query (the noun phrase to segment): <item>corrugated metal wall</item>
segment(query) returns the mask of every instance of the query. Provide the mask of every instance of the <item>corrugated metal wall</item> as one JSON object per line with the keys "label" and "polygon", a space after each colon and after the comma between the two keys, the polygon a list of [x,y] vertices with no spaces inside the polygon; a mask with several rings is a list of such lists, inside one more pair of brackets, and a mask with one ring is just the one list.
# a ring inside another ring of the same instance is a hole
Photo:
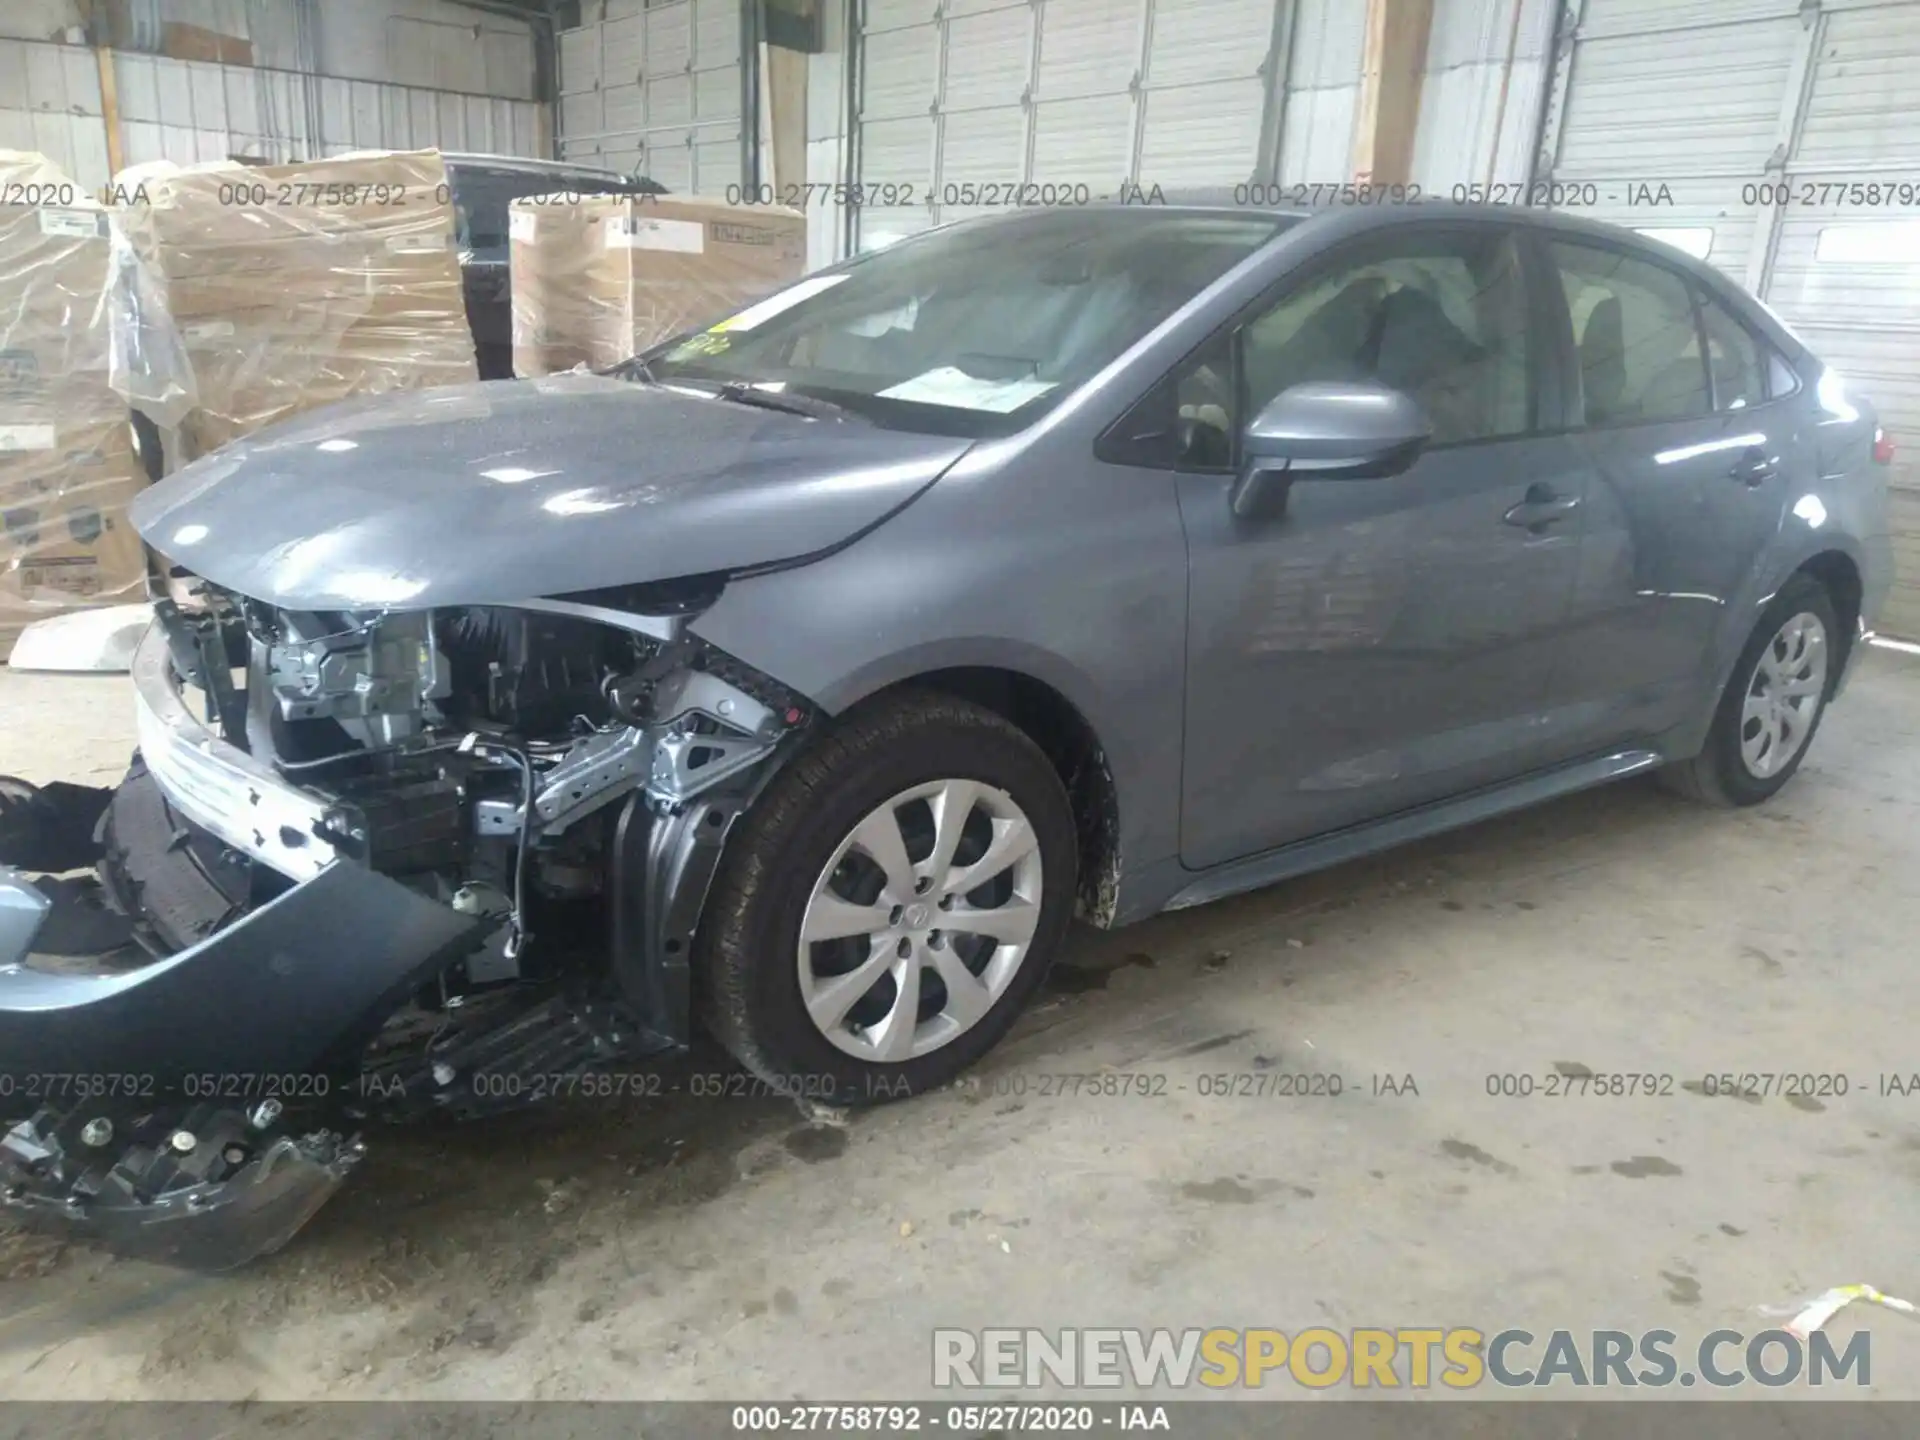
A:
{"label": "corrugated metal wall", "polygon": [[720,196],[743,181],[742,0],[583,0],[581,27],[561,32],[559,42],[561,104],[559,145],[562,158],[617,170],[645,172],[672,190]]}
{"label": "corrugated metal wall", "polygon": [[[911,207],[865,206],[858,241],[868,245],[966,213],[964,185],[1087,183],[1098,194],[1114,192],[1122,181],[1177,187],[1222,187],[1250,180],[1339,181],[1351,178],[1353,134],[1365,35],[1363,0],[863,0],[853,165],[864,184],[914,193]],[[1555,0],[1436,0],[1413,179],[1443,193],[1456,183],[1523,179],[1533,147],[1553,28]]]}
{"label": "corrugated metal wall", "polygon": [[[115,60],[126,163],[165,158],[180,162],[223,159],[235,153],[278,160],[363,149],[437,148],[523,155],[541,154],[540,107],[528,102],[399,85],[119,54]],[[317,141],[310,135],[304,98],[309,83],[317,93],[320,130]]]}
{"label": "corrugated metal wall", "polygon": [[66,172],[93,188],[105,183],[109,168],[98,65],[91,49],[0,38],[0,147],[44,153]]}
{"label": "corrugated metal wall", "polygon": [[[123,160],[129,164],[163,158],[185,163],[242,155],[275,161],[368,148],[437,148],[528,155],[544,154],[543,107],[529,102],[358,80],[303,76],[296,73],[114,52],[115,85],[120,111]],[[95,52],[85,48],[0,39],[0,147],[41,150],[89,188],[106,186],[111,174]],[[311,136],[305,94],[310,83],[317,97],[319,136]]]}

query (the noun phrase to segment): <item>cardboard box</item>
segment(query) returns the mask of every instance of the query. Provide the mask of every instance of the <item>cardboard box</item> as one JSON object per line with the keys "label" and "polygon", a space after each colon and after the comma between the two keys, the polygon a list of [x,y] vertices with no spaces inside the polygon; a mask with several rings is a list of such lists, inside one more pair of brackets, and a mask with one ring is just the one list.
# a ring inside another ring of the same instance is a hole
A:
{"label": "cardboard box", "polygon": [[145,483],[132,449],[127,420],[122,417],[64,429],[57,447],[45,450],[0,452],[0,655],[10,649],[20,630],[34,621],[81,607],[139,600],[145,592],[146,551],[127,519],[127,508]]}
{"label": "cardboard box", "polygon": [[0,150],[0,200],[0,252],[0,658],[26,623],[78,607],[141,597],[147,565],[144,549],[126,519],[126,508],[144,481],[132,445],[127,404],[111,386],[112,249],[107,212],[41,156]]}
{"label": "cardboard box", "polygon": [[473,347],[468,330],[406,324],[352,323],[334,329],[340,311],[321,308],[260,306],[231,310],[226,318],[185,323],[180,330],[185,355],[195,374],[200,401],[180,426],[181,458],[196,458],[239,438],[316,408],[358,397],[472,382],[478,378]]}
{"label": "cardboard box", "polygon": [[524,376],[556,373],[582,363],[597,368],[616,364],[662,339],[724,316],[800,277],[805,265],[805,220],[797,211],[782,208],[739,206],[695,198],[547,196],[513,201],[510,222],[516,373]]}
{"label": "cardboard box", "polygon": [[106,210],[38,154],[0,150],[0,201],[0,230],[0,394],[39,376],[50,382],[75,371],[108,372],[110,334],[105,307],[109,287],[111,245]]}
{"label": "cardboard box", "polygon": [[117,187],[130,198],[121,224],[172,322],[196,398],[169,456],[181,462],[301,412],[357,396],[473,381],[477,376],[444,164],[436,152],[372,153],[286,166],[140,167],[121,176]]}

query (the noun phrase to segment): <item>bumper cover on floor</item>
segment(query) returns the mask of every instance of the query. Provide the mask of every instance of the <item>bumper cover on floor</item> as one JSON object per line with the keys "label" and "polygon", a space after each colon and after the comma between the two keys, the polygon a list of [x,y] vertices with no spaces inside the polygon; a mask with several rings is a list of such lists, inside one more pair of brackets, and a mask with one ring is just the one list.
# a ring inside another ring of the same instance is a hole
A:
{"label": "bumper cover on floor", "polygon": [[359,1141],[325,1130],[281,1134],[237,1110],[195,1106],[147,1115],[114,1129],[102,1129],[101,1118],[46,1111],[0,1134],[0,1213],[42,1228],[57,1228],[98,1240],[119,1254],[209,1271],[229,1270],[282,1247],[328,1199],[362,1155]]}

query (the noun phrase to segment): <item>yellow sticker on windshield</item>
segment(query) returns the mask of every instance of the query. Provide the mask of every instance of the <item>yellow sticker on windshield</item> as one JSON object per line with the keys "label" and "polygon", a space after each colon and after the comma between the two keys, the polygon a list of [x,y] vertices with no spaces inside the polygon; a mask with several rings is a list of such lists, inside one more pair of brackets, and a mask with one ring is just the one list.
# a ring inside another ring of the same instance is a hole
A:
{"label": "yellow sticker on windshield", "polygon": [[730,348],[730,338],[715,330],[691,337],[674,347],[667,358],[677,361],[702,356],[722,354]]}

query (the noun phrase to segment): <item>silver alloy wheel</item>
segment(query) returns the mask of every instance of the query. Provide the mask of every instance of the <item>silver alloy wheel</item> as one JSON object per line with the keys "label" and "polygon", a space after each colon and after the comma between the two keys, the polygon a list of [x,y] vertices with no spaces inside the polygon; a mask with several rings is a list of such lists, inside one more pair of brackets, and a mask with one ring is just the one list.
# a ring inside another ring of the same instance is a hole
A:
{"label": "silver alloy wheel", "polygon": [[1740,734],[1742,759],[1749,773],[1757,779],[1769,779],[1792,761],[1805,746],[1825,695],[1828,660],[1827,634],[1822,619],[1808,611],[1790,617],[1761,653],[1748,685],[1742,712]]}
{"label": "silver alloy wheel", "polygon": [[[802,921],[797,953],[801,996],[814,1025],[836,1048],[865,1061],[895,1063],[923,1056],[952,1042],[979,1022],[1000,999],[1026,960],[1041,912],[1043,871],[1037,836],[1026,815],[1006,791],[980,782],[949,778],[911,787],[871,811],[838,846],[815,882]],[[855,900],[845,893],[855,859],[875,867],[878,894]],[[850,969],[821,969],[822,948],[833,952]],[[999,892],[995,903],[975,905],[971,898],[984,890]]]}

